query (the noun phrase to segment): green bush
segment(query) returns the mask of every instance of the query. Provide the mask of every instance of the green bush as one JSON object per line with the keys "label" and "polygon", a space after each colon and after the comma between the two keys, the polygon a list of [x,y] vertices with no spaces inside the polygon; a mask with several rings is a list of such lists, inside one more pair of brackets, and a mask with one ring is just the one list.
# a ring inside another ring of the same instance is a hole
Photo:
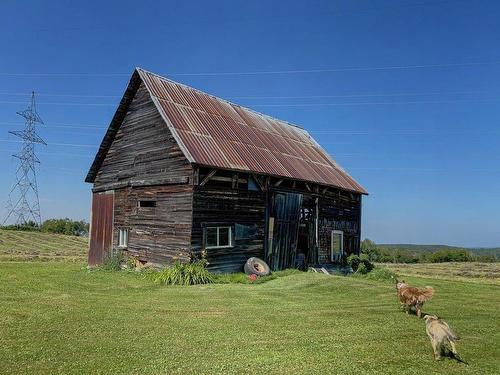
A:
{"label": "green bush", "polygon": [[120,250],[117,251],[111,250],[106,253],[106,254],[101,268],[105,270],[112,271],[117,271],[121,270],[121,266],[126,260],[124,255],[122,251]]}
{"label": "green bush", "polygon": [[355,254],[351,254],[347,259],[347,264],[352,267],[353,272],[358,272],[364,274],[369,272],[373,270],[374,266],[371,262],[368,255],[366,254],[362,254],[359,256]]}
{"label": "green bush", "polygon": [[374,266],[372,262],[370,260],[368,255],[366,254],[361,254],[359,258],[362,265],[363,263],[365,267],[367,271],[367,272],[371,272],[373,270]]}
{"label": "green bush", "polygon": [[361,261],[359,256],[355,254],[352,254],[347,257],[347,264],[351,267],[354,272],[356,272],[361,262]]}
{"label": "green bush", "polygon": [[202,261],[198,261],[187,263],[180,263],[178,260],[173,266],[167,267],[160,271],[149,273],[149,277],[153,278],[153,282],[170,285],[187,285],[206,284],[213,283],[215,279],[213,275],[206,269],[206,262]]}
{"label": "green bush", "polygon": [[360,263],[357,268],[356,273],[363,274],[367,274],[369,271],[365,264],[364,263]]}

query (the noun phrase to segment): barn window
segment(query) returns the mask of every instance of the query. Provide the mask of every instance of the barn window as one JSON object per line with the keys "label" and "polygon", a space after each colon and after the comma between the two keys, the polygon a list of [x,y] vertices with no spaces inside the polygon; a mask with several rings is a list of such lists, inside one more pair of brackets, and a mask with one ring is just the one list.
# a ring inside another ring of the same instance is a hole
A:
{"label": "barn window", "polygon": [[156,207],[156,201],[152,200],[139,200],[138,205],[141,208],[151,208]]}
{"label": "barn window", "polygon": [[128,229],[122,229],[124,228],[120,229],[119,230],[119,239],[118,243],[119,247],[127,247],[128,243]]}
{"label": "barn window", "polygon": [[204,228],[204,236],[205,248],[209,249],[210,248],[220,248],[231,247],[233,242],[232,237],[232,228],[225,226],[223,227],[208,227]]}
{"label": "barn window", "polygon": [[340,259],[343,254],[343,231],[335,230],[334,229],[331,233],[331,259],[332,261],[336,261],[340,260]]}

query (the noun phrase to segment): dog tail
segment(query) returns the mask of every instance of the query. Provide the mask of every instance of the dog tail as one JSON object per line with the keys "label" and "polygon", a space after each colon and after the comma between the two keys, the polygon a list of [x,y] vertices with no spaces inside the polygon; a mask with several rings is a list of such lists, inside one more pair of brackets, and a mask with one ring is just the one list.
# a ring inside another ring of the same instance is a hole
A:
{"label": "dog tail", "polygon": [[454,332],[450,330],[452,329],[448,329],[447,332],[447,336],[449,340],[455,342],[461,339],[460,338],[460,337],[454,333]]}
{"label": "dog tail", "polygon": [[434,294],[434,288],[430,287],[426,287],[426,288],[419,290],[419,292],[417,298],[419,302],[424,302],[431,299]]}

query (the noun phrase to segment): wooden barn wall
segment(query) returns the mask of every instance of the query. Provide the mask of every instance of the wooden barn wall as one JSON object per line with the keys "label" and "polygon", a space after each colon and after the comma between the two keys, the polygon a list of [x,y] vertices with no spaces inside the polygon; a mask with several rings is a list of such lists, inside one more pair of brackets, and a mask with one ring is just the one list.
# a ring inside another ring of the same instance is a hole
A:
{"label": "wooden barn wall", "polygon": [[331,263],[331,232],[334,230],[341,230],[344,234],[344,254],[359,253],[361,201],[358,195],[351,197],[347,194],[339,194],[339,196],[334,198],[333,197],[323,196],[319,198],[319,225],[318,229],[319,235],[319,262],[322,264]]}
{"label": "wooden barn wall", "polygon": [[94,188],[107,184],[133,180],[151,180],[165,178],[169,178],[174,181],[189,178],[192,174],[192,168],[180,149],[151,99],[143,83],[141,83],[110,148],[96,176],[94,183]]}
{"label": "wooden barn wall", "polygon": [[[176,260],[186,261],[190,259],[189,249],[190,245],[192,213],[192,185],[166,185],[160,186],[120,189],[115,191],[115,197],[114,244],[118,245],[118,228],[129,228],[129,234],[127,252],[141,260],[161,264],[171,263]],[[138,207],[138,200],[156,200],[156,207]]]}
{"label": "wooden barn wall", "polygon": [[[137,90],[133,100],[110,148],[97,174],[94,184],[94,191],[107,188],[115,190],[114,225],[114,246],[118,246],[118,232],[121,227],[129,230],[128,252],[142,260],[161,263],[166,263],[176,259],[188,260],[189,255],[192,201],[192,167],[184,156],[157,110],[143,84]],[[155,199],[158,205],[153,208],[138,208],[138,199]]]}
{"label": "wooden barn wall", "polygon": [[[198,257],[204,251],[211,270],[217,272],[232,272],[241,271],[245,262],[251,256],[264,257],[264,237],[266,194],[259,191],[238,190],[229,188],[195,186],[193,196],[193,213],[191,249]],[[233,227],[234,240],[232,248],[211,249],[203,250],[203,248],[203,226],[227,225]]]}

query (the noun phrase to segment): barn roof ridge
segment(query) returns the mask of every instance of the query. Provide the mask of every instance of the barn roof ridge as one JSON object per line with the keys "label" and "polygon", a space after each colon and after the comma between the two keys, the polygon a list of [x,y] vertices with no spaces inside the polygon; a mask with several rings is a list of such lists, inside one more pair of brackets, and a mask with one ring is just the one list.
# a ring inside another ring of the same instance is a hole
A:
{"label": "barn roof ridge", "polygon": [[248,111],[252,112],[257,115],[261,116],[277,121],[284,123],[289,126],[305,131],[310,138],[314,138],[309,134],[309,131],[303,127],[287,120],[279,119],[273,116],[260,112],[256,110],[217,96],[204,91],[195,87],[176,81],[172,79],[153,72],[147,70],[141,67],[136,67],[135,69],[155,76],[159,78],[184,87],[189,89],[194,90],[204,95],[206,95],[220,101],[223,101],[230,105],[239,107]]}

